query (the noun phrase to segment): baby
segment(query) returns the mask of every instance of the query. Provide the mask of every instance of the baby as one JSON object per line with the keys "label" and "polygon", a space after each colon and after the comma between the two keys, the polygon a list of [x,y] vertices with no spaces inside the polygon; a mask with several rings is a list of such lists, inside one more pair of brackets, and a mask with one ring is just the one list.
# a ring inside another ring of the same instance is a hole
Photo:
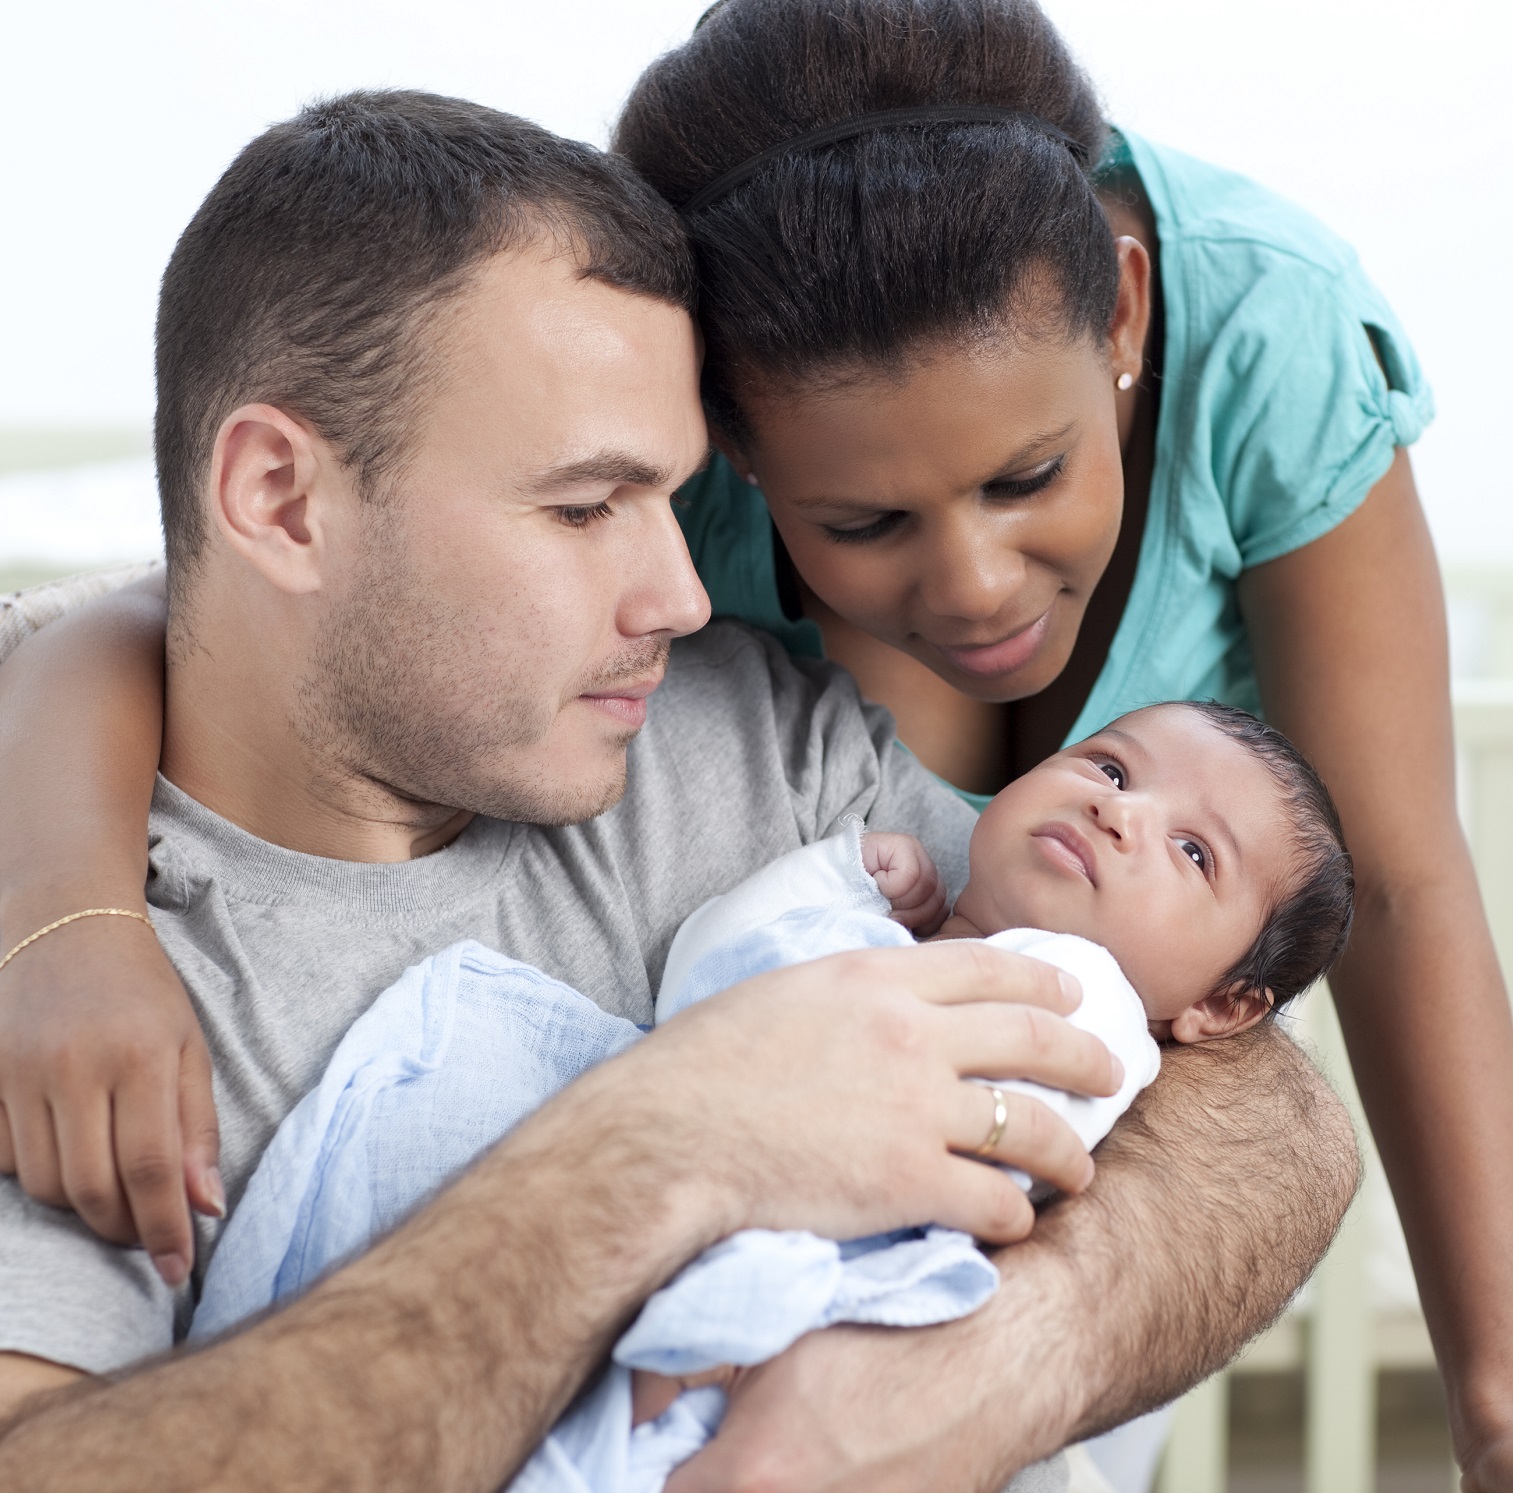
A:
{"label": "baby", "polygon": [[[939,872],[915,839],[853,827],[781,859],[690,916],[672,944],[657,1002],[657,1021],[764,969],[845,949],[912,942],[914,936],[979,937],[1062,965],[1082,982],[1083,1006],[1069,1019],[1102,1037],[1124,1063],[1120,1093],[1096,1100],[985,1076],[983,1158],[993,1160],[1012,1090],[1030,1093],[1061,1113],[1091,1148],[1160,1066],[1154,1038],[1193,1043],[1234,1034],[1271,1014],[1328,970],[1347,938],[1354,885],[1337,815],[1319,778],[1282,735],[1242,712],[1217,705],[1165,704],[1136,712],[1043,763],[998,794],[970,839],[970,877],[948,918]],[[465,943],[411,970],[350,1029],[319,1088],[298,1105],[269,1147],[211,1262],[193,1333],[203,1337],[300,1289],[401,1217],[451,1174],[584,1069],[640,1039],[640,1032],[539,971]],[[997,1270],[964,1236],[932,1228],[841,1244],[807,1235],[745,1231],[709,1251],[650,1299],[614,1351],[611,1367],[566,1415],[517,1479],[518,1488],[652,1491],[717,1428],[736,1366],[765,1362],[806,1332],[840,1321],[902,1326],[944,1321],[975,1309],[997,1286]]]}

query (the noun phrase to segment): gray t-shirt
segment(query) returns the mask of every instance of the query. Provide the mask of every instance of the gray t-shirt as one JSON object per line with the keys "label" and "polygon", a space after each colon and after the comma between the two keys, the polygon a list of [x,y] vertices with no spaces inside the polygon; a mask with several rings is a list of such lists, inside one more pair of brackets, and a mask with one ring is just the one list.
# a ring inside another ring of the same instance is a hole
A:
{"label": "gray t-shirt", "polygon": [[[222,1135],[222,1167],[232,1209],[277,1125],[317,1080],[346,1029],[407,966],[465,936],[547,970],[615,1013],[648,1025],[666,951],[679,924],[700,904],[780,855],[832,832],[847,813],[862,814],[874,827],[913,831],[936,856],[953,895],[962,883],[973,812],[896,744],[890,716],[860,702],[849,677],[829,665],[793,660],[768,636],[721,622],[674,647],[665,683],[650,703],[648,723],[630,749],[628,791],[616,808],[583,825],[557,829],[476,819],[452,845],[420,860],[398,864],[351,863],[299,854],[256,839],[160,779],[152,811],[149,898],[158,935],[192,994],[211,1049]],[[0,1178],[0,1347],[103,1373],[169,1347],[186,1331],[192,1291],[168,1292],[142,1253],[101,1243],[72,1215],[30,1202],[12,1178]],[[194,1291],[214,1247],[219,1226],[200,1220]]]}

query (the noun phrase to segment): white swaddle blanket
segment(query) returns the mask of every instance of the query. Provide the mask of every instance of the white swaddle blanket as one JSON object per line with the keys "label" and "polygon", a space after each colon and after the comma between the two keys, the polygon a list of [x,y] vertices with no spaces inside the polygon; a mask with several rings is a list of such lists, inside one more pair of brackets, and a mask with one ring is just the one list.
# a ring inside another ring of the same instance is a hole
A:
{"label": "white swaddle blanket", "polygon": [[[464,942],[407,971],[348,1031],[317,1088],[290,1113],[268,1148],[212,1259],[190,1336],[201,1339],[298,1292],[402,1219],[456,1172],[585,1069],[622,1051],[641,1036],[636,1027],[530,966]],[[997,1271],[966,1235],[932,1227],[841,1244],[799,1232],[744,1231],[705,1253],[651,1298],[616,1347],[610,1367],[577,1401],[510,1485],[520,1493],[652,1493],[716,1431],[726,1403],[718,1388],[687,1392],[659,1419],[631,1430],[630,1370],[685,1374],[725,1364],[764,1363],[809,1331],[843,1321],[913,1327],[953,1319],[976,1309],[997,1287]],[[910,943],[861,863],[858,830],[852,829],[783,858],[692,915],[673,942],[657,1003],[657,1021],[752,974],[844,949]],[[1125,1085],[1113,1099],[1088,1100],[1015,1082],[1061,1112],[1090,1146],[1102,1137],[1159,1065],[1138,1000],[1107,952],[1080,939],[1022,931],[993,939],[1068,968],[1083,981],[1084,1001],[1073,1020],[1106,1040],[1125,1064]]]}

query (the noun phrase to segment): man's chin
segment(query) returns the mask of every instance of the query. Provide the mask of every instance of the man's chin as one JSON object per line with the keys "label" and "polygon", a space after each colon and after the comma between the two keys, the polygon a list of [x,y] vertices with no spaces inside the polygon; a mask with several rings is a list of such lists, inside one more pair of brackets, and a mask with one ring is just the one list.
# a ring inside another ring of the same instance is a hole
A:
{"label": "man's chin", "polygon": [[555,828],[586,822],[614,807],[624,795],[627,781],[627,761],[625,748],[636,733],[630,733],[617,751],[593,753],[592,762],[584,762],[575,771],[570,762],[543,763],[536,773],[502,775],[500,780],[477,793],[478,812],[509,821]]}

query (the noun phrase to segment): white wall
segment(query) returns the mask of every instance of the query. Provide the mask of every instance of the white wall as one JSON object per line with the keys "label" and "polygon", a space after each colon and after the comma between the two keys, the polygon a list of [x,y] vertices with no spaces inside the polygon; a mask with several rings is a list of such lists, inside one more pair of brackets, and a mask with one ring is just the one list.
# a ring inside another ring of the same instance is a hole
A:
{"label": "white wall", "polygon": [[[361,85],[405,84],[465,95],[536,118],[559,132],[603,142],[615,108],[643,63],[687,32],[705,0],[267,0],[257,7],[214,0],[57,0],[9,7],[0,71],[0,426],[148,422],[151,409],[151,327],[157,278],[175,237],[216,175],[246,139],[314,95]],[[1441,545],[1452,556],[1513,561],[1513,485],[1503,440],[1512,326],[1507,285],[1513,217],[1513,136],[1503,98],[1513,36],[1508,7],[1493,0],[1252,0],[1048,0],[1103,90],[1114,117],[1161,139],[1242,169],[1301,200],[1350,237],[1409,327],[1439,395],[1441,417],[1419,450],[1422,483]],[[15,493],[0,509],[0,557],[17,510]]]}

